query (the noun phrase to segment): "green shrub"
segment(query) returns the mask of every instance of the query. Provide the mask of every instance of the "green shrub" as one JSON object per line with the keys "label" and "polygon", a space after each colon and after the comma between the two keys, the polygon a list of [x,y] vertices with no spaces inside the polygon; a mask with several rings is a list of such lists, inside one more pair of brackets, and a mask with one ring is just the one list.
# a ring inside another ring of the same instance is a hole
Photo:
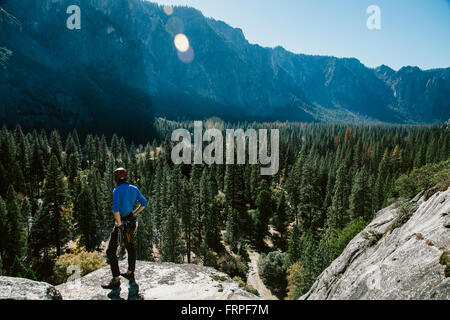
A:
{"label": "green shrub", "polygon": [[309,280],[309,276],[305,274],[306,270],[300,262],[296,262],[289,267],[287,271],[287,299],[292,300],[296,300],[304,294],[310,289],[311,285]]}
{"label": "green shrub", "polygon": [[80,271],[80,276],[83,276],[91,272],[101,268],[107,265],[105,260],[99,252],[86,252],[84,248],[83,248],[74,253],[70,253],[62,255],[56,260],[55,267],[55,283],[58,284],[66,282],[71,275],[70,273],[68,274],[69,267],[74,266],[78,267]]}
{"label": "green shrub", "polygon": [[368,231],[363,233],[362,236],[365,239],[369,241],[369,245],[372,246],[374,245],[382,238],[383,234],[375,230],[368,230]]}
{"label": "green shrub", "polygon": [[248,266],[240,257],[236,257],[231,255],[227,253],[225,253],[218,257],[217,262],[217,269],[227,274],[232,278],[238,276],[245,279],[248,272]]}
{"label": "green shrub", "polygon": [[341,254],[351,240],[360,232],[365,228],[366,224],[361,217],[351,222],[346,228],[340,229],[335,229],[331,230],[326,239],[327,247],[330,252],[327,256],[331,257],[331,262]]}
{"label": "green shrub", "polygon": [[207,266],[212,267],[217,269],[218,267],[218,254],[215,252],[207,248],[203,247],[202,246],[203,264],[205,266]]}
{"label": "green shrub", "polygon": [[37,276],[33,269],[23,261],[22,261],[16,257],[12,266],[9,271],[7,275],[15,277],[25,278],[33,280],[38,280]]}
{"label": "green shrub", "polygon": [[393,190],[395,196],[404,197],[413,197],[421,191],[432,187],[441,182],[450,180],[450,159],[447,160],[436,164],[428,164],[420,168],[416,168],[408,174],[404,174],[399,177],[394,184]]}
{"label": "green shrub", "polygon": [[218,275],[212,275],[211,278],[216,281],[222,282],[227,280],[227,277]]}
{"label": "green shrub", "polygon": [[259,296],[259,292],[252,286],[245,283],[243,279],[240,277],[236,276],[232,279],[235,281],[239,284],[239,286],[243,288],[247,291],[257,296]]}
{"label": "green shrub", "polygon": [[441,265],[445,266],[444,273],[445,277],[450,277],[450,251],[444,250],[444,251],[440,257],[439,262]]}
{"label": "green shrub", "polygon": [[273,251],[266,255],[262,254],[258,260],[258,264],[259,274],[264,283],[271,292],[280,299],[283,299],[286,295],[287,281],[286,277],[287,275],[287,271],[284,262],[286,258],[286,253],[282,253],[278,251]]}
{"label": "green shrub", "polygon": [[413,202],[407,201],[401,201],[397,208],[397,216],[394,221],[388,228],[386,231],[386,233],[392,232],[394,229],[402,227],[405,223],[407,223],[417,209],[417,204]]}
{"label": "green shrub", "polygon": [[250,262],[250,258],[248,252],[247,247],[244,241],[242,239],[239,244],[239,246],[237,254],[241,257],[243,261],[247,263]]}

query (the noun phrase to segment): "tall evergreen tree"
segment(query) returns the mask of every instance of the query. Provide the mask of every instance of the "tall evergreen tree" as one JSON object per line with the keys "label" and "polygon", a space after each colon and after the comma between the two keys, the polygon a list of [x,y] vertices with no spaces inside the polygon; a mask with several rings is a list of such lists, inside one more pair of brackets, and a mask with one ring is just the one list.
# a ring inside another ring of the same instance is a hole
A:
{"label": "tall evergreen tree", "polygon": [[347,172],[347,167],[344,162],[339,168],[337,172],[336,178],[336,182],[333,190],[333,194],[331,206],[328,210],[327,220],[326,223],[329,228],[343,228],[348,221],[347,212],[348,208],[349,188],[349,182]]}
{"label": "tall evergreen tree", "polygon": [[357,219],[358,217],[362,217],[365,221],[369,221],[371,217],[371,191],[368,185],[368,178],[365,169],[360,169],[354,178],[352,185],[352,189],[349,201],[349,207],[348,214],[351,220]]}
{"label": "tall evergreen tree", "polygon": [[161,255],[163,261],[177,263],[182,263],[183,260],[184,246],[181,236],[181,229],[179,219],[174,204],[166,211],[166,218],[164,221],[164,227],[162,236]]}
{"label": "tall evergreen tree", "polygon": [[4,230],[5,231],[0,233],[0,257],[4,260],[7,254],[8,248],[8,231],[7,210],[5,201],[3,200],[1,196],[0,197],[0,230]]}
{"label": "tall evergreen tree", "polygon": [[74,206],[74,214],[77,224],[78,233],[81,235],[80,240],[81,244],[85,247],[87,251],[93,251],[97,248],[99,244],[99,240],[97,236],[98,230],[97,212],[94,204],[94,200],[92,194],[92,188],[87,184],[82,184],[81,191],[76,200]]}
{"label": "tall evergreen tree", "polygon": [[239,239],[237,215],[238,215],[237,211],[232,209],[231,206],[227,205],[225,209],[225,213],[227,217],[225,238],[224,239],[226,243],[230,245],[231,252],[232,250],[234,253],[237,249]]}
{"label": "tall evergreen tree", "polygon": [[111,144],[111,152],[115,161],[116,161],[119,159],[120,153],[120,143],[118,138],[116,134],[115,133],[112,137]]}
{"label": "tall evergreen tree", "polygon": [[302,235],[299,224],[295,224],[292,229],[290,235],[288,245],[288,249],[287,251],[289,263],[290,265],[296,262],[301,258],[302,250],[302,244],[301,237]]}
{"label": "tall evergreen tree", "polygon": [[43,161],[41,153],[42,152],[38,141],[35,141],[33,145],[31,157],[31,162],[30,167],[31,177],[32,197],[36,193],[39,198],[40,196],[40,183],[44,178],[45,174]]}
{"label": "tall evergreen tree", "polygon": [[51,155],[53,155],[57,158],[58,162],[58,163],[61,167],[63,165],[62,156],[62,145],[61,138],[58,132],[59,131],[54,130],[51,134],[50,141],[50,149]]}
{"label": "tall evergreen tree", "polygon": [[267,184],[263,179],[261,184],[260,182],[260,190],[256,200],[257,209],[255,213],[255,235],[254,233],[256,244],[260,247],[264,247],[264,239],[268,232],[268,224],[269,220],[272,216],[272,205],[271,194],[267,186]]}
{"label": "tall evergreen tree", "polygon": [[17,197],[18,196],[11,185],[8,189],[6,204],[6,229],[7,239],[5,256],[3,260],[4,266],[10,269],[9,275],[15,276],[12,267],[16,259],[20,261],[22,260],[26,251],[26,239],[25,228],[23,223],[23,219]]}
{"label": "tall evergreen tree", "polygon": [[320,210],[321,200],[320,193],[317,176],[313,169],[313,168],[309,160],[308,163],[303,166],[301,182],[299,188],[299,200],[298,209],[299,217],[301,224],[302,228],[305,230],[318,227],[316,222],[320,221]]}
{"label": "tall evergreen tree", "polygon": [[186,248],[187,262],[191,264],[191,251],[193,227],[193,222],[192,191],[190,183],[186,179],[182,179],[182,194],[181,215],[183,228],[184,238],[186,244]]}
{"label": "tall evergreen tree", "polygon": [[386,149],[383,156],[378,168],[378,172],[373,194],[373,201],[375,210],[381,209],[387,193],[386,187],[386,179],[389,175],[389,168],[390,162],[389,151],[390,150]]}
{"label": "tall evergreen tree", "polygon": [[65,214],[67,195],[66,187],[57,157],[53,155],[50,160],[47,170],[44,188],[43,191],[43,201],[42,218],[40,222],[45,224],[45,227],[50,229],[51,233],[45,235],[49,237],[46,239],[48,244],[55,247],[57,256],[61,255],[61,249],[63,245],[69,238],[68,217],[66,213]]}

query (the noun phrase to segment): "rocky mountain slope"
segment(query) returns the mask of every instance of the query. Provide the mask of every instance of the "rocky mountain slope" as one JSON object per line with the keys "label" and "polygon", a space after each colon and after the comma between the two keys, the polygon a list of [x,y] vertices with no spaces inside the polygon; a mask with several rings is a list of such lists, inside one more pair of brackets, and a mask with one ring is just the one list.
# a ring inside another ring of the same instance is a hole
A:
{"label": "rocky mountain slope", "polygon": [[300,299],[441,299],[446,300],[450,299],[450,187],[445,191],[436,193],[425,201],[428,197],[427,193],[422,193],[415,197],[406,208],[400,209],[393,205],[378,212],[373,221],[359,234],[350,242],[344,251],[318,278],[308,293]]}
{"label": "rocky mountain slope", "polygon": [[[243,289],[227,275],[212,268],[186,264],[156,263],[137,261],[136,268],[136,282],[130,282],[124,279],[121,280],[121,290],[105,290],[100,287],[101,282],[110,281],[111,275],[109,266],[97,270],[77,280],[71,281],[54,287],[46,283],[33,281],[26,279],[6,277],[0,277],[0,299],[35,300],[55,300],[59,299],[70,300],[120,300],[125,299],[134,300],[254,300],[259,298]],[[121,270],[126,270],[127,262],[123,260],[120,264]]]}
{"label": "rocky mountain slope", "polygon": [[[417,68],[405,67],[397,72],[385,66],[375,69],[367,68],[356,59],[340,59],[332,57],[294,54],[281,48],[266,48],[248,43],[241,29],[232,28],[223,22],[204,17],[199,11],[186,7],[175,7],[172,15],[166,14],[161,6],[147,1],[135,0],[52,0],[30,1],[3,0],[0,4],[0,77],[0,115],[3,123],[21,123],[31,127],[54,126],[65,120],[69,126],[93,126],[108,123],[120,124],[120,114],[133,114],[126,122],[144,127],[153,114],[175,117],[202,118],[215,115],[231,120],[252,119],[318,121],[377,121],[401,123],[443,122],[450,117],[450,68],[424,71]],[[193,59],[189,64],[180,60],[173,42],[176,33],[186,33],[193,50]],[[66,8],[72,4],[80,5],[82,16],[81,30],[68,30]]]}

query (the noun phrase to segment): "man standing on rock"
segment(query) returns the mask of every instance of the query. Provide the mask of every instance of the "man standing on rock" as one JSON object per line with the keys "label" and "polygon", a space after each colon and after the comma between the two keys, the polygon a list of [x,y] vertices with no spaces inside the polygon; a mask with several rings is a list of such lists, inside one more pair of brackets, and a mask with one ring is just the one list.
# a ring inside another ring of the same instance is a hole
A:
{"label": "man standing on rock", "polygon": [[[107,251],[107,255],[111,268],[113,279],[108,283],[101,284],[103,289],[114,289],[120,287],[120,275],[129,280],[134,278],[135,265],[136,261],[136,250],[134,242],[137,225],[137,216],[147,205],[147,201],[136,186],[130,185],[127,181],[127,171],[123,168],[118,168],[113,172],[118,186],[113,190],[113,213],[115,221],[115,225],[111,235]],[[128,253],[128,271],[124,273],[120,273],[116,252],[118,247],[119,239],[119,232],[121,235],[126,249]],[[133,208],[137,200],[140,204],[134,211]]]}

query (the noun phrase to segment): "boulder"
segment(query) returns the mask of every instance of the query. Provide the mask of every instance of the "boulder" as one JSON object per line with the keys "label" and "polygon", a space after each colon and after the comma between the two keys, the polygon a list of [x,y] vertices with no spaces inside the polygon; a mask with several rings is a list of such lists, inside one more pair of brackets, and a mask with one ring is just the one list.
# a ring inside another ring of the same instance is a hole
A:
{"label": "boulder", "polygon": [[2,300],[6,299],[13,300],[60,300],[62,299],[61,295],[58,290],[56,290],[54,286],[44,282],[39,282],[27,279],[21,278],[10,277],[0,276],[0,299]]}

